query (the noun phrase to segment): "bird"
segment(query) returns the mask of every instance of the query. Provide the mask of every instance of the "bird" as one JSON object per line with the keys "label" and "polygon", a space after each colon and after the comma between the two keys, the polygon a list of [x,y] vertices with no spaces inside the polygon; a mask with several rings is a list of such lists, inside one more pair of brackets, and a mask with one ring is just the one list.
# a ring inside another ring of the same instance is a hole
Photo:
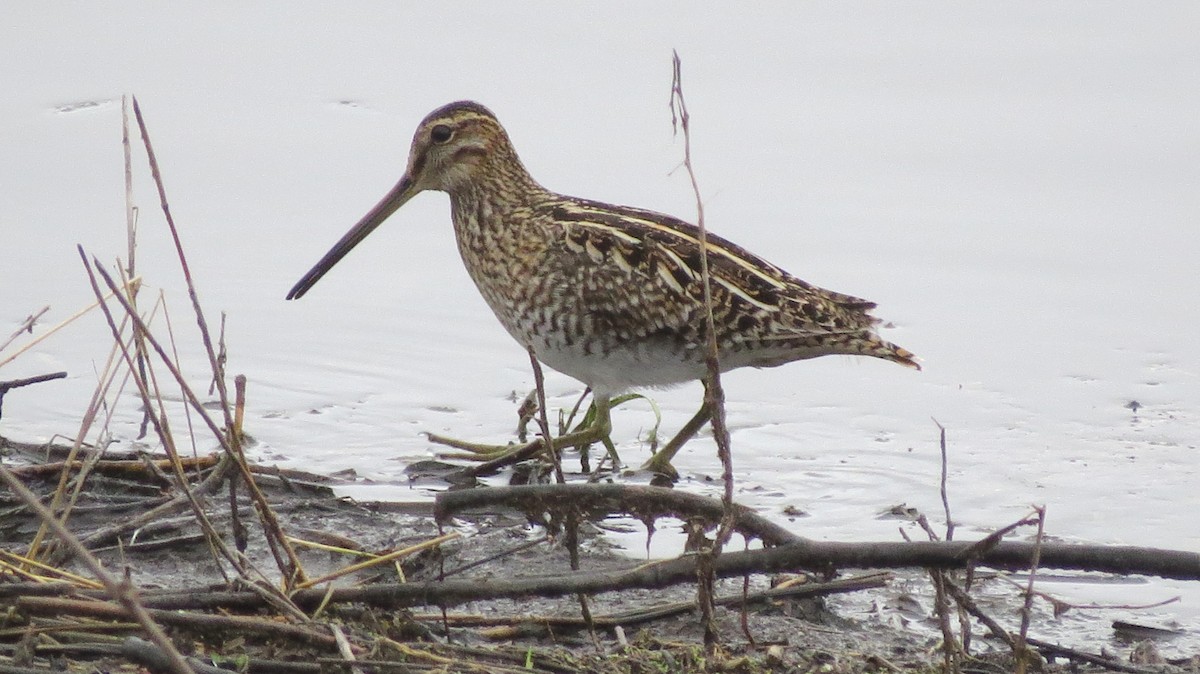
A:
{"label": "bird", "polygon": [[[609,403],[613,396],[631,390],[663,388],[705,378],[707,333],[698,226],[659,212],[563,195],[543,187],[524,167],[505,128],[487,107],[472,101],[457,101],[430,112],[416,128],[403,177],[288,291],[287,300],[300,299],[337,263],[415,195],[429,190],[448,193],[457,247],[468,274],[504,329],[543,364],[589,386],[597,412],[595,424],[564,441],[596,441],[610,433]],[[705,239],[711,302],[720,370],[773,367],[800,360],[835,354],[875,357],[920,370],[915,354],[880,337],[874,302],[814,286],[722,237],[707,232]],[[712,416],[703,403],[698,413],[643,466],[652,471],[678,476],[671,464],[674,455]]]}

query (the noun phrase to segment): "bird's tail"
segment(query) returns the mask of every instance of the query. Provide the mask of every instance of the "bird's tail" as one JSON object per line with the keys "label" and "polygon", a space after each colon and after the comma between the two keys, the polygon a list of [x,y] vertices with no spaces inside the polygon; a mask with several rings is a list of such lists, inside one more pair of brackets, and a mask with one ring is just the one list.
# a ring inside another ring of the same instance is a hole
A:
{"label": "bird's tail", "polygon": [[922,369],[915,354],[872,333],[868,347],[864,353],[868,355],[897,363],[918,370]]}

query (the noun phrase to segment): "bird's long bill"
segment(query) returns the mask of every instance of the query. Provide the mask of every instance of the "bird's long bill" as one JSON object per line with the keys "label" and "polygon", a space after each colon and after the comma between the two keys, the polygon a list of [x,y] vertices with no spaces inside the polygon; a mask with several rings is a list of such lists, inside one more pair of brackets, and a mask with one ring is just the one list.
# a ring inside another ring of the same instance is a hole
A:
{"label": "bird's long bill", "polygon": [[413,181],[406,174],[402,179],[309,270],[291,289],[287,295],[287,300],[298,299],[306,294],[327,272],[383,222],[417,193]]}

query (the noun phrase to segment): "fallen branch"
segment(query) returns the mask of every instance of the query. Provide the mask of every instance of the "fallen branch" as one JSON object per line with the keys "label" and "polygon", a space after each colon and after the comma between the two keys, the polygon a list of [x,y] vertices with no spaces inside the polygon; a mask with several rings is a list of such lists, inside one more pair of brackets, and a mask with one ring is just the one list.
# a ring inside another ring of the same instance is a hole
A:
{"label": "fallen branch", "polygon": [[[470,580],[375,585],[327,590],[319,588],[297,591],[291,596],[298,606],[314,607],[326,602],[356,602],[391,608],[419,605],[449,607],[475,601],[555,596],[657,588],[695,581],[697,556],[689,555],[621,570],[505,580],[493,579],[486,583]],[[727,552],[718,557],[713,567],[718,578],[792,571],[803,569],[831,572],[839,568],[964,568],[974,551],[973,542],[855,543],[804,541],[767,549]],[[1122,546],[1042,544],[1040,567],[1117,573],[1153,575],[1181,579],[1200,579],[1200,553]],[[214,592],[207,590],[162,593],[148,592],[142,597],[144,605],[161,609],[188,608],[222,608],[248,610],[263,606],[262,598],[245,592]],[[1028,569],[1036,546],[1027,543],[1007,542],[998,544],[976,561],[980,564],[1003,569]]]}
{"label": "fallen branch", "polygon": [[[616,513],[626,513],[648,522],[661,517],[672,516],[684,520],[701,517],[711,522],[718,522],[726,514],[723,503],[696,494],[655,487],[612,484],[554,484],[550,485],[530,485],[454,491],[438,493],[434,517],[441,523],[458,513],[473,509],[506,506],[528,513],[540,513],[550,510],[574,509],[587,517],[600,518]],[[805,540],[744,506],[735,505],[733,528],[749,538],[757,538],[767,545],[781,545]]]}

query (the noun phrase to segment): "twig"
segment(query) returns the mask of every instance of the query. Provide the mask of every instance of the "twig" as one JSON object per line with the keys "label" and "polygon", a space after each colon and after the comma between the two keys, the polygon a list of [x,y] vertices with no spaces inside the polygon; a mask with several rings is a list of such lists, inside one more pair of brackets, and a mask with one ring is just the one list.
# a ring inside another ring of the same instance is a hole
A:
{"label": "twig", "polygon": [[941,458],[940,495],[943,507],[946,525],[946,531],[945,540],[952,541],[955,527],[951,514],[947,488],[948,480],[948,459],[946,435],[946,430],[935,418],[933,421],[939,430],[939,442]]}
{"label": "twig", "polygon": [[1045,506],[1034,506],[1038,528],[1030,564],[1028,581],[1021,613],[1020,629],[1015,641],[1014,656],[1017,660],[1017,674],[1024,674],[1030,665],[1028,649],[1026,645],[1029,628],[1032,616],[1032,606],[1034,598],[1034,585],[1044,538]]}
{"label": "twig", "polygon": [[963,590],[950,582],[946,582],[943,589],[954,599],[959,606],[969,614],[974,616],[982,623],[998,638],[1016,652],[1017,646],[1012,636],[998,623],[992,618],[981,610],[970,596]]}
{"label": "twig", "polygon": [[[527,347],[534,377],[538,408],[537,416],[542,438],[542,443],[547,449],[553,464],[556,481],[559,485],[566,484],[562,466],[561,453],[554,443],[549,424],[542,369],[533,347]],[[570,567],[574,572],[580,568],[578,529],[579,519],[578,512],[573,508],[567,508],[564,519],[565,535],[565,542],[568,550]],[[580,593],[577,597],[580,607],[582,618],[589,627],[589,632],[595,640],[594,630],[591,626],[591,613],[586,594]]]}
{"label": "twig", "polygon": [[[73,322],[101,304],[99,300],[86,306],[54,326],[20,347],[17,351],[0,360],[0,367],[10,363],[26,351],[32,348],[42,341]],[[138,286],[141,282],[141,277],[135,277],[127,282],[123,289],[127,290]],[[104,296],[105,301],[118,291],[114,290]]]}
{"label": "twig", "polygon": [[[123,534],[143,527],[152,522],[175,514],[189,507],[189,496],[181,494],[167,502],[143,513],[136,517],[118,522],[92,532],[81,540],[87,548],[99,547],[111,542]],[[213,470],[202,482],[192,488],[191,493],[198,498],[214,492],[225,479],[232,464],[230,459],[222,457]]]}
{"label": "twig", "polygon": [[398,560],[424,550],[437,547],[444,543],[460,538],[462,534],[451,532],[403,549],[394,551],[371,559],[348,566],[321,577],[296,584],[297,590],[325,583],[361,570],[372,568]]}
{"label": "twig", "polygon": [[[102,310],[146,408],[152,410],[157,400],[159,412],[148,415],[169,456],[174,458],[178,457],[161,396],[152,395],[149,388],[152,383],[157,391],[157,383],[153,368],[148,369],[149,381],[137,373],[135,357],[121,341],[121,331],[106,302],[100,300]],[[230,563],[244,573],[244,568],[236,557],[230,553],[213,527],[197,498],[189,487],[180,462],[173,460],[172,465],[187,504],[191,507],[205,534],[211,548],[222,551]],[[152,335],[132,304],[132,300],[116,293],[116,298],[134,325],[135,340],[144,343],[139,352],[145,351],[145,342],[149,341],[156,349],[163,361],[181,386],[187,389],[185,380]],[[97,259],[89,266],[83,246],[78,246],[78,251],[96,297],[101,298],[101,292],[95,273],[100,275],[111,289],[115,289],[115,283]]]}
{"label": "twig", "polygon": [[6,381],[0,381],[0,417],[2,417],[2,405],[5,394],[12,389],[18,388],[35,384],[67,377],[67,372],[61,370],[61,372],[39,375],[32,377]]}
{"label": "twig", "polygon": [[[554,445],[553,438],[550,428],[546,408],[546,402],[544,388],[544,380],[542,370],[533,347],[529,345],[527,349],[533,373],[538,407],[537,417],[542,437],[542,445],[547,448],[555,473],[556,482],[560,484],[565,483],[560,453]],[[577,561],[577,549],[572,557]]]}
{"label": "twig", "polygon": [[[690,118],[686,105],[682,86],[681,61],[677,51],[673,51],[673,67],[671,97],[672,123],[678,121],[684,140],[684,164],[696,199],[698,239],[706,340],[705,353],[706,376],[704,380],[704,405],[710,410],[712,430],[723,469],[723,502],[728,513],[733,507],[733,473],[729,434],[725,422],[724,393],[720,378],[719,351],[713,313],[711,281],[708,259],[707,233],[705,223],[703,202],[691,159],[690,136]],[[714,579],[705,563],[701,566],[702,572],[698,587],[705,634],[705,644],[711,651],[718,642],[713,611],[712,595]],[[722,520],[711,548],[701,552],[714,558],[719,555],[732,534],[732,514],[727,514]]]}
{"label": "twig", "polygon": [[33,328],[36,324],[39,318],[50,310],[50,306],[47,305],[24,319],[19,327],[2,343],[0,343],[0,352],[6,348],[22,334],[26,333],[33,334]]}
{"label": "twig", "polygon": [[192,674],[192,670],[170,640],[139,601],[135,587],[126,581],[120,581],[106,570],[97,558],[85,549],[78,539],[57,520],[53,514],[40,501],[36,495],[31,492],[13,475],[4,466],[0,464],[0,477],[20,500],[37,514],[39,518],[65,545],[73,550],[75,554],[103,585],[110,596],[119,603],[125,615],[132,616],[142,627],[153,642],[167,655],[169,669],[176,674]]}
{"label": "twig", "polygon": [[133,190],[132,155],[129,131],[129,112],[127,96],[122,96],[122,145],[124,165],[125,198],[127,235],[127,247],[126,274],[134,277],[136,267],[137,209],[134,203]]}
{"label": "twig", "polygon": [[177,228],[170,210],[160,169],[136,95],[132,101],[135,116],[147,154],[152,174],[159,196],[161,209],[168,225],[192,303],[202,340],[214,375],[217,379],[217,387],[222,409],[225,415],[227,429],[232,427],[231,409],[229,405],[223,378],[219,377],[220,369],[207,324],[193,281]]}
{"label": "twig", "polygon": [[[306,579],[302,564],[292,548],[269,505],[254,483],[242,450],[241,438],[234,433],[235,423],[224,380],[223,370],[212,340],[176,225],[170,210],[160,169],[137,98],[132,97],[133,109],[147,154],[163,213],[173,240],[180,265],[186,283],[200,333],[215,381],[227,432],[222,444],[233,453],[265,531],[268,545],[287,584]],[[221,432],[214,427],[214,433],[220,438]],[[280,555],[280,549],[287,559],[286,564]],[[177,377],[182,384],[183,377]]]}
{"label": "twig", "polygon": [[350,671],[354,674],[363,674],[363,670],[357,663],[357,659],[350,643],[339,625],[335,624],[329,624],[328,626],[334,636],[339,654],[349,667]]}

